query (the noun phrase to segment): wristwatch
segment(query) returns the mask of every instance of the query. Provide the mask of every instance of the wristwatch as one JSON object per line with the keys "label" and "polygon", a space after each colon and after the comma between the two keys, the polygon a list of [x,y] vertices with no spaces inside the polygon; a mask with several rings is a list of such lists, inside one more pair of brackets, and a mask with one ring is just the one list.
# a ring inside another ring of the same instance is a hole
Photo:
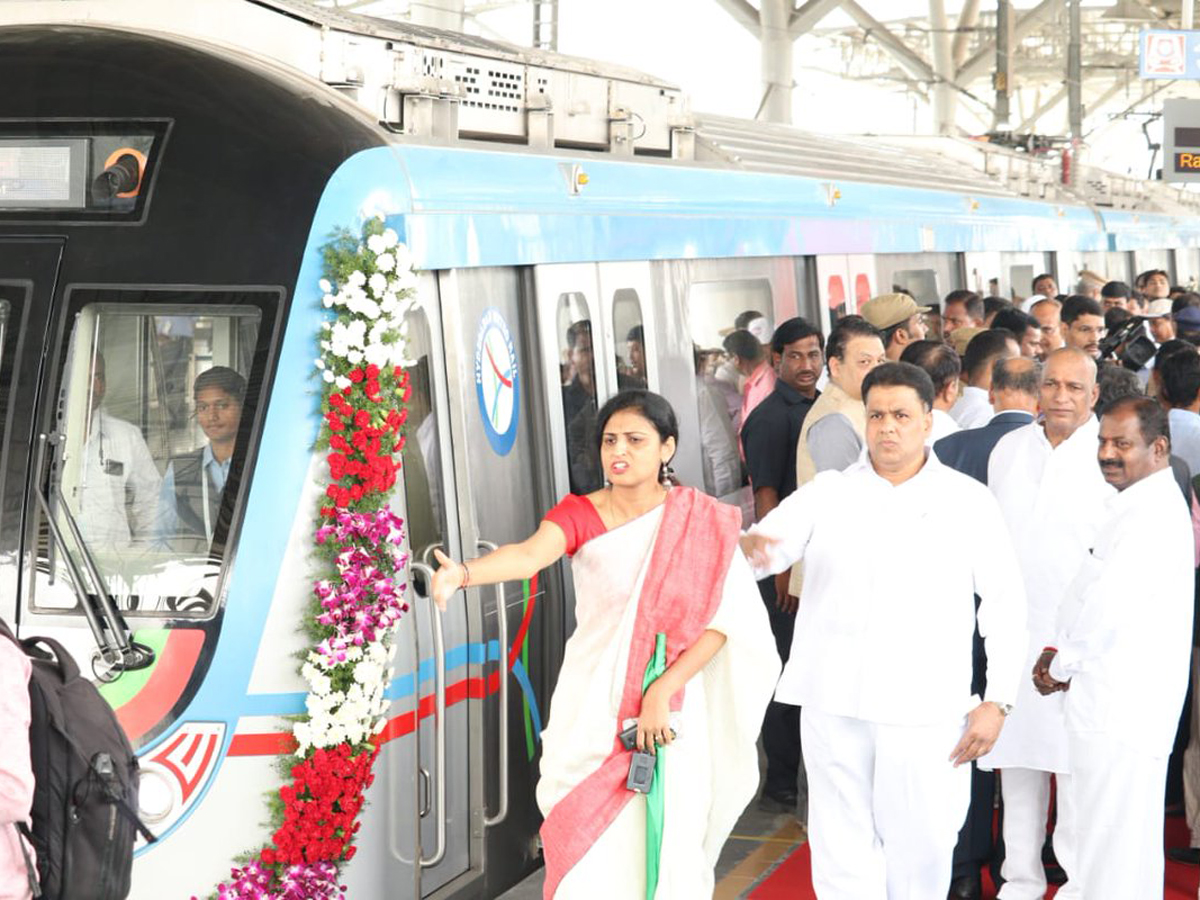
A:
{"label": "wristwatch", "polygon": [[1008,703],[1003,703],[996,701],[990,701],[997,707],[1001,714],[1005,717],[1009,716],[1013,709],[1013,705]]}

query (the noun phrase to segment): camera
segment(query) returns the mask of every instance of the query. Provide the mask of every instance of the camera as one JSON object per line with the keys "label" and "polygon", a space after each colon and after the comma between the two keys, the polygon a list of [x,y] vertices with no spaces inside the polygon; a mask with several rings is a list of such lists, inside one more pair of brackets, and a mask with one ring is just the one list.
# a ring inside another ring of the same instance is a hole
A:
{"label": "camera", "polygon": [[1109,332],[1099,343],[1100,362],[1113,358],[1126,368],[1137,371],[1144,367],[1147,362],[1154,357],[1157,351],[1155,344],[1145,333],[1143,326],[1147,319],[1143,316],[1136,316],[1127,320]]}

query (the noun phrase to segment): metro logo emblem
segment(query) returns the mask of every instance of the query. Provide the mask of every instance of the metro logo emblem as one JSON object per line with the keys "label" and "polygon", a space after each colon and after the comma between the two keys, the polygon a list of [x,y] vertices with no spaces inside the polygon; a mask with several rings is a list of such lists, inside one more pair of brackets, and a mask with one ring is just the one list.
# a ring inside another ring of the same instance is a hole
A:
{"label": "metro logo emblem", "polygon": [[1143,68],[1146,75],[1183,77],[1187,74],[1186,35],[1182,33],[1145,32],[1143,36]]}
{"label": "metro logo emblem", "polygon": [[141,761],[142,767],[160,767],[170,776],[169,780],[179,791],[177,799],[185,807],[214,768],[225,729],[224,723],[186,723],[174,736],[166,741],[151,755]]}

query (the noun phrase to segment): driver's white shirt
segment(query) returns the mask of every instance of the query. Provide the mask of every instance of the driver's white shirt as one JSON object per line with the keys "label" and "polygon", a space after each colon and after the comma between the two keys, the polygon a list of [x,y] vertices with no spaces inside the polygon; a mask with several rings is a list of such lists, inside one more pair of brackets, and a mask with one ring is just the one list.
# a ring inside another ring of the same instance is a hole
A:
{"label": "driver's white shirt", "polygon": [[121,547],[151,539],[161,485],[161,476],[138,428],[125,420],[113,417],[101,408],[93,417],[93,425],[84,444],[80,478],[75,497],[67,498],[76,515],[82,536],[92,547],[111,546]]}

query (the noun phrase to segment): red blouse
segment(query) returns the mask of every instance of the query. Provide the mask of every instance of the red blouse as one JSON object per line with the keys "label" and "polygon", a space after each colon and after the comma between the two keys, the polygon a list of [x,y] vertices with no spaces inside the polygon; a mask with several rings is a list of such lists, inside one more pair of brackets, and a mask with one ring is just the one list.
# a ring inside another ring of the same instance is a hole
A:
{"label": "red blouse", "polygon": [[568,494],[553,508],[545,515],[544,519],[559,526],[565,534],[567,542],[566,555],[573,556],[581,546],[589,540],[605,533],[607,529],[593,503],[585,496]]}

